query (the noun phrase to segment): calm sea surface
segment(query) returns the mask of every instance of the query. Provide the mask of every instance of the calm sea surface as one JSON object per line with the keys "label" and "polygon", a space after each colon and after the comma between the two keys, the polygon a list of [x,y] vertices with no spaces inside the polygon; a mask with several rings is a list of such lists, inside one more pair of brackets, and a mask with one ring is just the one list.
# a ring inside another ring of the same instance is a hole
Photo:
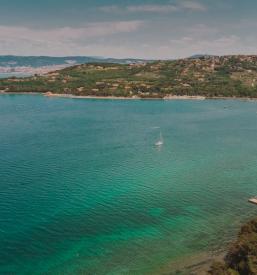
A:
{"label": "calm sea surface", "polygon": [[[223,100],[188,101],[86,100],[68,99],[23,95],[1,95],[0,100],[0,274],[158,274],[163,266],[172,265],[172,261],[183,261],[190,256],[205,252],[217,250],[234,237],[242,222],[257,215],[257,208],[247,203],[249,197],[257,194],[257,101]],[[153,146],[159,135],[161,129],[165,144],[159,150]]]}
{"label": "calm sea surface", "polygon": [[12,73],[0,73],[0,79],[3,78],[18,77],[18,78],[21,77],[27,77],[32,75],[28,73],[22,73],[14,72]]}

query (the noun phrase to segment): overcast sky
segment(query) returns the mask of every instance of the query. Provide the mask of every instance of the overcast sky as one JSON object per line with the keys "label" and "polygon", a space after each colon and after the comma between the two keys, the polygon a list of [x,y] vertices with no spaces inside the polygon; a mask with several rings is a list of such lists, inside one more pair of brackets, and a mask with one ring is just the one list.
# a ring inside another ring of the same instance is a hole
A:
{"label": "overcast sky", "polygon": [[220,55],[231,54],[257,54],[257,0],[161,0],[157,1],[151,0],[62,0],[0,0],[0,55],[10,54],[15,55],[46,55],[57,56],[76,55],[118,57],[153,58],[157,59],[186,57],[195,54],[204,53]]}

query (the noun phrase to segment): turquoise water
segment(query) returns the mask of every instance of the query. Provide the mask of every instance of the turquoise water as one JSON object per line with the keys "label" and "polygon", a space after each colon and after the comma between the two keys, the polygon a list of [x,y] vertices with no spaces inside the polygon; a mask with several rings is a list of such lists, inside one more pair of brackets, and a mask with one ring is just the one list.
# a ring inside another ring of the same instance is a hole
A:
{"label": "turquoise water", "polygon": [[[9,274],[158,274],[164,266],[172,266],[173,261],[183,261],[188,257],[199,253],[217,250],[234,237],[242,222],[257,215],[257,208],[247,203],[247,199],[257,193],[257,102],[236,100],[170,101],[79,100],[23,95],[1,95],[0,103],[0,273]],[[160,130],[156,127],[161,127],[165,143],[161,149],[153,147]]]}

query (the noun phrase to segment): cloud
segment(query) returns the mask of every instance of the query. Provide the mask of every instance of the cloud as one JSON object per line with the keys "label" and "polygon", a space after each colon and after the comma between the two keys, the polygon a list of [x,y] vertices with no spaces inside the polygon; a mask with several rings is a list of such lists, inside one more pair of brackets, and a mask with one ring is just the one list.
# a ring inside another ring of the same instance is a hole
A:
{"label": "cloud", "polygon": [[178,7],[174,5],[139,5],[137,6],[127,6],[126,9],[127,11],[132,12],[153,12],[162,13],[173,12],[178,10]]}
{"label": "cloud", "polygon": [[98,9],[102,11],[110,13],[125,12],[129,12],[133,13],[137,12],[152,13],[168,13],[173,12],[186,11],[186,10],[202,12],[207,10],[207,7],[200,3],[195,1],[183,1],[173,4],[162,4],[140,5],[131,5],[123,7],[115,5],[109,6],[103,6]]}
{"label": "cloud", "polygon": [[66,41],[76,39],[85,38],[102,37],[122,33],[127,33],[135,31],[141,27],[144,24],[143,21],[137,20],[132,21],[122,21],[106,22],[90,23],[81,28],[66,27],[47,29],[36,29],[25,27],[0,26],[0,36],[1,40],[8,39],[16,39],[42,41],[47,40],[62,41]]}
{"label": "cloud", "polygon": [[22,55],[43,54],[57,55],[70,54],[78,54],[84,52],[83,47],[91,43],[92,44],[94,40],[100,39],[109,38],[113,35],[122,34],[127,34],[138,30],[144,23],[143,21],[136,20],[132,21],[99,22],[86,24],[84,27],[77,28],[71,27],[64,27],[48,29],[35,29],[26,27],[12,26],[0,26],[0,54],[18,54]]}
{"label": "cloud", "polygon": [[256,49],[257,40],[252,34],[257,26],[255,20],[244,22],[240,20],[240,24],[224,23],[220,21],[203,24],[189,23],[187,21],[172,27],[172,21],[170,21],[171,16],[162,21],[152,20],[143,21],[137,20],[87,23],[80,27],[56,27],[40,29],[18,26],[0,26],[0,54],[33,55],[50,55],[54,56],[83,55],[118,57],[128,57],[156,59],[175,58],[186,57],[198,53],[203,53],[220,55],[229,54],[257,54],[257,47]]}
{"label": "cloud", "polygon": [[181,2],[181,4],[182,8],[193,11],[206,11],[207,9],[207,7],[202,4],[198,2],[192,1],[185,1]]}
{"label": "cloud", "polygon": [[189,35],[196,37],[200,37],[203,38],[204,36],[208,36],[212,35],[213,36],[221,32],[220,31],[218,28],[217,28],[213,26],[208,26],[204,24],[197,24],[190,26],[186,28],[185,29],[184,31]]}
{"label": "cloud", "polygon": [[108,12],[106,13],[111,12],[119,12],[120,10],[121,9],[117,6],[116,5],[112,5],[108,6],[102,6],[97,9],[103,12]]}
{"label": "cloud", "polygon": [[171,53],[175,53],[179,57],[184,57],[189,56],[196,53],[201,54],[227,55],[234,54],[250,54],[248,53],[256,54],[256,47],[253,45],[255,44],[247,45],[243,42],[239,36],[235,35],[217,35],[217,37],[213,37],[209,36],[201,37],[202,36],[197,37],[193,36],[189,37],[182,37],[179,39],[172,39],[167,43],[167,47],[169,48]]}

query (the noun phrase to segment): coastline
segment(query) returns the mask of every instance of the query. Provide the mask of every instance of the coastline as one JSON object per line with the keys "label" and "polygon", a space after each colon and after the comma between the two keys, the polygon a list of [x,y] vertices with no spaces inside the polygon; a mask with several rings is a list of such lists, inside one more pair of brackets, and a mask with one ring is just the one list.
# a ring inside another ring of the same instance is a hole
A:
{"label": "coastline", "polygon": [[57,97],[61,98],[80,99],[91,99],[112,100],[239,100],[256,101],[257,99],[257,98],[247,97],[206,97],[198,95],[199,96],[190,96],[184,95],[180,96],[176,95],[169,95],[162,97],[142,97],[144,98],[137,96],[128,97],[108,96],[96,96],[92,95],[86,96],[82,96],[71,94],[56,94],[48,92],[49,93],[37,92],[12,92],[0,91],[0,95],[39,95],[47,97]]}
{"label": "coastline", "polygon": [[160,96],[159,98],[147,97],[144,98],[136,96],[130,97],[126,97],[108,96],[78,96],[71,94],[54,94],[50,93],[52,94],[44,94],[44,96],[49,97],[63,97],[67,98],[84,99],[104,99],[123,100],[145,100],[143,99],[150,100],[182,100],[187,99],[200,100],[204,100],[207,98],[200,96],[175,96],[177,95],[171,96],[166,96],[162,98]]}

